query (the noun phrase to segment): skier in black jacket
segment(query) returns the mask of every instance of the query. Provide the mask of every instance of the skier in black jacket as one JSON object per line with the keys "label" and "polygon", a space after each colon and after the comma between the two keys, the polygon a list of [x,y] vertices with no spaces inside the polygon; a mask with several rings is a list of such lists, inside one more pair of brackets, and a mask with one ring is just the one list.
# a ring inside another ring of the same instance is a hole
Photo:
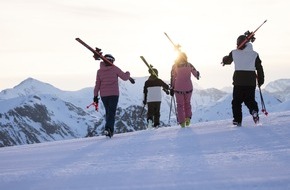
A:
{"label": "skier in black jacket", "polygon": [[[238,49],[232,50],[229,55],[223,57],[223,65],[230,65],[233,61],[235,65],[235,70],[233,76],[233,86],[234,84],[233,93],[232,105],[233,119],[233,124],[238,126],[242,126],[242,103],[244,102],[253,118],[254,122],[257,123],[259,122],[259,117],[258,113],[259,111],[257,102],[255,101],[255,97],[256,81],[258,81],[258,85],[259,87],[264,84],[264,73],[260,58],[257,52],[254,51],[251,43],[249,42]],[[237,48],[246,39],[246,35],[240,35],[237,40]]]}
{"label": "skier in black jacket", "polygon": [[[169,85],[168,85],[160,79],[158,77],[158,70],[154,68],[153,69],[149,69],[149,73],[151,74],[148,79],[148,80],[145,81],[143,92],[144,93],[144,97],[143,104],[148,106],[147,116],[148,128],[154,127],[157,128],[160,124],[160,115],[161,97],[162,99],[161,92],[161,86],[168,96],[169,92]],[[151,71],[153,70],[154,72]]]}

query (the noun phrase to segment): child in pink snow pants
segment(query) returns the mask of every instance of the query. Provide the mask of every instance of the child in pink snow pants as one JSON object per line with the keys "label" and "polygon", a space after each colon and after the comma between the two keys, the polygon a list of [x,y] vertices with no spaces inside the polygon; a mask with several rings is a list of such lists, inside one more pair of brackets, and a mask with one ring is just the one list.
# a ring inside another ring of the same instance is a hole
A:
{"label": "child in pink snow pants", "polygon": [[191,80],[191,74],[197,78],[197,80],[199,80],[200,76],[199,70],[198,72],[193,65],[187,61],[187,57],[185,53],[181,52],[172,67],[171,74],[171,88],[170,92],[171,96],[175,95],[177,106],[177,118],[178,122],[181,126],[182,127],[189,126],[190,124],[190,120],[192,116],[191,105],[191,97],[193,89],[193,86]]}

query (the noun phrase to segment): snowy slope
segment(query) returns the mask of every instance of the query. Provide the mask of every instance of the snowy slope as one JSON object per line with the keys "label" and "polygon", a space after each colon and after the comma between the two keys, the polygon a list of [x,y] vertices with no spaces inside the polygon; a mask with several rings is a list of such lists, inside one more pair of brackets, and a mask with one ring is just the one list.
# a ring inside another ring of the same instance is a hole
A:
{"label": "snowy slope", "polygon": [[190,190],[195,189],[218,190],[227,190],[231,189],[240,190],[283,190],[290,189],[290,127],[290,112],[271,113],[267,116],[261,116],[262,125],[254,126],[251,117],[245,117],[244,126],[239,128],[231,126],[231,119],[194,124],[187,128],[183,129],[177,126],[160,128],[156,130],[146,130],[121,134],[117,134],[111,139],[102,136],[36,144],[0,148],[0,189],[16,190],[20,189],[31,190],[53,190],[57,189],[66,190],[83,190],[94,189],[119,190],[144,189],[158,190],[162,189],[169,190]]}

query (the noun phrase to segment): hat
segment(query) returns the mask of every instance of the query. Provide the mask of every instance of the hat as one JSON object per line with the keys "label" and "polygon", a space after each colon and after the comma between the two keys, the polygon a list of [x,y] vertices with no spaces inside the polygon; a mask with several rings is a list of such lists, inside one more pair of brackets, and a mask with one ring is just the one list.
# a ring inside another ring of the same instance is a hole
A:
{"label": "hat", "polygon": [[115,60],[115,59],[111,54],[107,54],[104,56],[107,60],[108,58],[108,62],[109,60],[112,64]]}

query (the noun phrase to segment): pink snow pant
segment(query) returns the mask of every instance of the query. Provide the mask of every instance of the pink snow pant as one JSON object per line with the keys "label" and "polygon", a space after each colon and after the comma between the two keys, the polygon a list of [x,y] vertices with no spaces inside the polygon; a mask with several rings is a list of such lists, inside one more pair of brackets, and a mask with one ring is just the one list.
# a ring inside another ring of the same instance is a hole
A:
{"label": "pink snow pant", "polygon": [[184,122],[185,122],[185,118],[191,118],[192,114],[191,107],[191,100],[192,92],[183,93],[175,92],[176,101],[177,105],[177,119],[180,124]]}

